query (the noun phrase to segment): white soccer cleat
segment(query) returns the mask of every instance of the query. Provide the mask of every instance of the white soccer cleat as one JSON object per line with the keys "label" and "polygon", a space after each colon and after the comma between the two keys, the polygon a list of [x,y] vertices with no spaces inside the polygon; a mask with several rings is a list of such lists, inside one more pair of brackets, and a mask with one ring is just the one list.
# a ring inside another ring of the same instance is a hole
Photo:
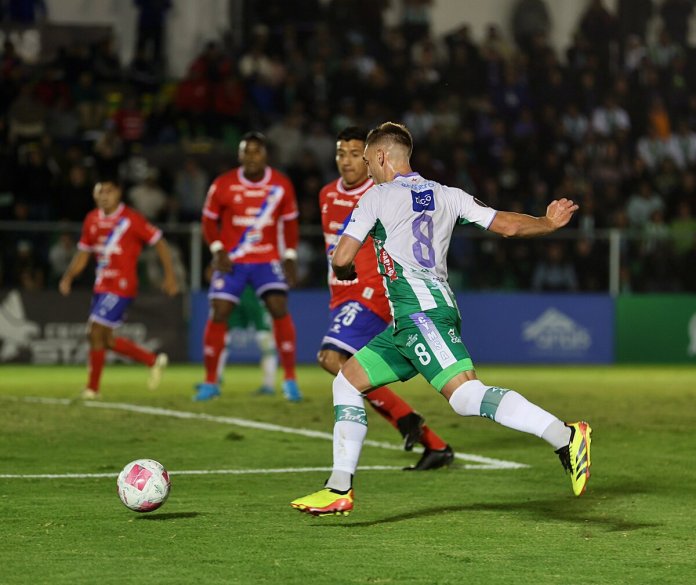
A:
{"label": "white soccer cleat", "polygon": [[85,388],[81,393],[80,397],[84,400],[94,400],[99,398],[99,394],[98,392],[94,390],[89,388]]}
{"label": "white soccer cleat", "polygon": [[151,366],[147,385],[150,390],[154,390],[158,388],[161,382],[163,370],[168,364],[168,355],[165,353],[159,353],[156,358],[155,363]]}

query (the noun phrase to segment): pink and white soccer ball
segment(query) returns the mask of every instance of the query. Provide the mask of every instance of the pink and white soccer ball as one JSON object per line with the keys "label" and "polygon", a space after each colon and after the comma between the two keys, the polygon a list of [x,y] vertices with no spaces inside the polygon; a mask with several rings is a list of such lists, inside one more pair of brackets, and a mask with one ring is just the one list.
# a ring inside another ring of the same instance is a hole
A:
{"label": "pink and white soccer ball", "polygon": [[146,512],[154,510],[162,506],[168,497],[171,486],[169,475],[165,468],[157,461],[150,459],[137,459],[127,464],[120,473],[117,480],[118,495],[124,505],[130,509],[139,512]]}

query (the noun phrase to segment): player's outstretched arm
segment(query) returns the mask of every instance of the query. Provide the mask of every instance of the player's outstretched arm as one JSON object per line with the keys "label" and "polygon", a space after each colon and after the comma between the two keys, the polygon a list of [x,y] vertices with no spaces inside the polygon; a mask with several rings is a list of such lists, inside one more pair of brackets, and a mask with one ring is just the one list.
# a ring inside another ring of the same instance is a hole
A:
{"label": "player's outstretched arm", "polygon": [[170,250],[164,238],[160,238],[155,245],[155,248],[164,271],[164,279],[161,288],[168,296],[175,296],[179,291],[179,289],[174,272],[172,259]]}
{"label": "player's outstretched arm", "polygon": [[70,295],[73,280],[86,268],[90,257],[90,253],[83,250],[78,250],[75,254],[59,283],[59,291],[65,296]]}
{"label": "player's outstretched arm", "polygon": [[573,215],[580,207],[571,200],[564,198],[552,201],[548,206],[546,216],[538,217],[512,212],[498,211],[490,226],[489,230],[505,237],[532,237],[545,235],[551,233],[568,224]]}
{"label": "player's outstretched arm", "polygon": [[339,280],[354,280],[357,276],[355,271],[354,260],[358,252],[362,246],[362,242],[348,235],[342,235],[334,251],[331,262],[334,273]]}

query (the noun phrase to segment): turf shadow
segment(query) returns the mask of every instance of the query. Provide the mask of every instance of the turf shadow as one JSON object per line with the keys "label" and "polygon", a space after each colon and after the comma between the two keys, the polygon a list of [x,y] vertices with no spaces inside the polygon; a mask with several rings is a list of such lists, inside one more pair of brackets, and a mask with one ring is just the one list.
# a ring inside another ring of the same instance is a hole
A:
{"label": "turf shadow", "polygon": [[182,519],[193,518],[197,517],[202,514],[198,512],[180,512],[176,513],[164,513],[152,515],[143,516],[139,516],[136,520],[155,521],[162,521],[178,519]]}
{"label": "turf shadow", "polygon": [[349,522],[340,524],[325,524],[326,527],[337,527],[347,529],[382,525],[445,514],[464,512],[487,512],[526,513],[533,519],[544,518],[554,521],[571,523],[575,525],[582,524],[589,527],[603,528],[606,532],[626,532],[662,525],[654,522],[638,522],[625,518],[600,514],[592,514],[592,506],[583,508],[576,507],[563,500],[532,500],[524,502],[479,503],[464,505],[427,508],[416,511],[368,521]]}

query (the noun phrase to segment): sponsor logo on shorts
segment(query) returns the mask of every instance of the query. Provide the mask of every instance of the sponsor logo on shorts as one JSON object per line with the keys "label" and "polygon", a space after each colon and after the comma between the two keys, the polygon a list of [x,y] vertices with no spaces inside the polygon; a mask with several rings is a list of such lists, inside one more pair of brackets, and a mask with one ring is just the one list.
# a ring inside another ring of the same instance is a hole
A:
{"label": "sponsor logo on shorts", "polygon": [[410,334],[406,343],[406,347],[410,347],[417,341],[418,337],[416,334]]}
{"label": "sponsor logo on shorts", "polygon": [[449,335],[452,342],[453,343],[462,343],[461,337],[459,336],[454,328],[450,328],[448,332]]}

